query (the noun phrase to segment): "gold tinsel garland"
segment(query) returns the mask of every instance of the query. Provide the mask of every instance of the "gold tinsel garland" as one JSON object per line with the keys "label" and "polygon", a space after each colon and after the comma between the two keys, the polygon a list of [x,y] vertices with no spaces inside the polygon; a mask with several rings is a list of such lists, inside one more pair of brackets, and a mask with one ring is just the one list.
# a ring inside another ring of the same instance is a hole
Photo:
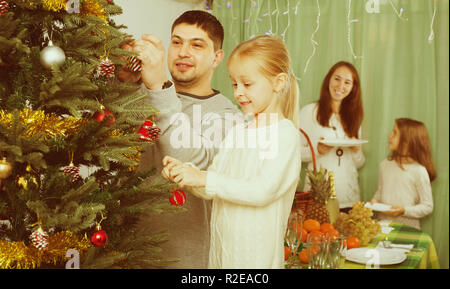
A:
{"label": "gold tinsel garland", "polygon": [[66,8],[66,6],[67,0],[43,0],[43,8],[49,11],[52,11],[57,12],[61,10],[65,10]]}
{"label": "gold tinsel garland", "polygon": [[81,255],[89,249],[91,245],[87,238],[68,231],[64,231],[50,236],[48,245],[44,250],[40,250],[31,245],[27,246],[22,242],[11,242],[0,240],[0,269],[31,269],[38,268],[43,264],[51,264],[56,265],[68,260],[65,253],[70,249],[76,249]]}
{"label": "gold tinsel garland", "polygon": [[[95,0],[85,0],[80,7],[80,11],[81,15],[94,15],[102,19],[106,22],[108,16],[104,9],[104,7]],[[42,0],[43,8],[49,11],[58,12],[62,10],[66,11],[67,0]]]}
{"label": "gold tinsel garland", "polygon": [[81,14],[84,15],[93,15],[98,17],[102,19],[107,23],[107,14],[105,11],[103,6],[99,4],[96,0],[85,0],[81,8]]}
{"label": "gold tinsel garland", "polygon": [[[75,134],[82,125],[88,121],[88,120],[71,116],[63,118],[55,114],[47,114],[43,111],[36,111],[29,109],[23,109],[20,113],[20,119],[21,123],[27,126],[27,129],[22,136],[31,137],[40,133],[44,133],[46,139],[49,139],[53,137],[66,137]],[[13,125],[13,118],[12,114],[0,109],[0,123],[9,128]]]}

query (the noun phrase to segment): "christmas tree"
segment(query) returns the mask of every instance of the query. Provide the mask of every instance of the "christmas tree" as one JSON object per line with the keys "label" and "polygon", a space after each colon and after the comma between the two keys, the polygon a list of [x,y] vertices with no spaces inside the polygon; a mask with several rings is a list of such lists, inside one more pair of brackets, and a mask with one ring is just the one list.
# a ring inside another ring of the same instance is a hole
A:
{"label": "christmas tree", "polygon": [[152,116],[158,111],[143,102],[145,97],[136,83],[118,81],[117,72],[124,67],[139,70],[139,62],[131,63],[135,54],[120,48],[132,39],[110,17],[123,11],[110,0],[0,0],[0,268],[33,268],[64,267],[71,252],[80,254],[81,268],[159,268],[173,260],[164,260],[159,245],[169,237],[163,232],[152,232],[150,228],[139,228],[136,224],[146,211],[165,213],[181,210],[168,202],[170,185],[157,177],[150,183],[144,183],[145,177],[160,175],[154,171],[138,174],[134,169],[138,163],[141,146],[154,140],[154,134],[148,132]]}

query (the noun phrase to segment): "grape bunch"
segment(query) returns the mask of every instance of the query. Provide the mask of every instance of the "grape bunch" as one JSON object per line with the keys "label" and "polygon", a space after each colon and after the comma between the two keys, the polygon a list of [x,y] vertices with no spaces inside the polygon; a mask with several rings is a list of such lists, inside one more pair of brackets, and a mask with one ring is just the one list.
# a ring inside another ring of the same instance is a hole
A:
{"label": "grape bunch", "polygon": [[360,241],[361,246],[367,246],[374,237],[380,232],[381,228],[379,224],[371,218],[373,214],[372,210],[364,207],[364,202],[356,202],[348,214],[341,212],[335,223],[335,228],[344,235],[348,237],[352,236],[357,237]]}

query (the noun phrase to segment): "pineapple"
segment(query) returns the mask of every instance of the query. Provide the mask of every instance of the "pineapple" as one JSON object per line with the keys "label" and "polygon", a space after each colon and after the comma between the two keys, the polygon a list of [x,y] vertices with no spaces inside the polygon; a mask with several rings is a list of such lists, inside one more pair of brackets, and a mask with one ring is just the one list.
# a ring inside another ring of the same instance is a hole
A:
{"label": "pineapple", "polygon": [[330,215],[326,207],[327,202],[331,195],[331,183],[327,176],[327,171],[325,168],[321,168],[320,171],[306,170],[309,181],[311,188],[311,194],[314,201],[307,208],[305,214],[307,219],[314,219],[321,223],[330,223]]}

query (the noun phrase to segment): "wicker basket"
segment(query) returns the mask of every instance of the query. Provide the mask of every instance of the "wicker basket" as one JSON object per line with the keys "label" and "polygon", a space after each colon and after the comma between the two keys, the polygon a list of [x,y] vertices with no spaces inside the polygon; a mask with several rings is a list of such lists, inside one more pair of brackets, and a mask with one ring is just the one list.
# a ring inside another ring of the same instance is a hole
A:
{"label": "wicker basket", "polygon": [[[296,204],[297,209],[301,209],[303,213],[303,218],[306,219],[306,213],[308,206],[312,204],[313,202],[312,195],[311,197],[311,192],[307,191],[307,192],[298,191],[295,193],[295,197],[294,201]],[[313,165],[315,171],[316,169],[316,159],[314,150],[311,142],[307,134],[300,127],[300,132],[304,135],[307,141],[311,151],[312,155]]]}

